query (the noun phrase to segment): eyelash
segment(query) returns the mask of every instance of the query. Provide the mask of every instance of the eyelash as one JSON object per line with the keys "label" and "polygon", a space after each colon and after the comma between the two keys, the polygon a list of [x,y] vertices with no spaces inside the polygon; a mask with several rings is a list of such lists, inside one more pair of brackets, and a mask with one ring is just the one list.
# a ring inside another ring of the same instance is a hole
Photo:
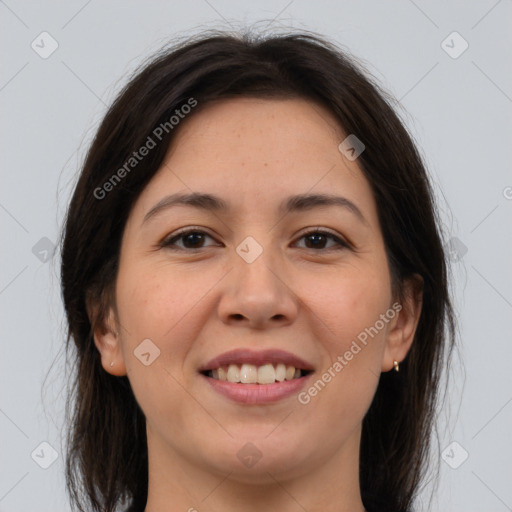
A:
{"label": "eyelash", "polygon": [[[205,235],[213,239],[213,237],[198,227],[194,227],[190,228],[185,228],[160,242],[159,247],[175,251],[185,251],[190,252],[203,249],[206,247],[186,248],[176,247],[174,242],[187,236],[192,233]],[[299,238],[299,240],[308,236],[315,234],[324,236],[336,242],[339,247],[323,248],[319,249],[311,248],[304,248],[316,252],[324,251],[339,250],[351,249],[351,245],[334,234],[328,231],[317,228],[302,234]]]}

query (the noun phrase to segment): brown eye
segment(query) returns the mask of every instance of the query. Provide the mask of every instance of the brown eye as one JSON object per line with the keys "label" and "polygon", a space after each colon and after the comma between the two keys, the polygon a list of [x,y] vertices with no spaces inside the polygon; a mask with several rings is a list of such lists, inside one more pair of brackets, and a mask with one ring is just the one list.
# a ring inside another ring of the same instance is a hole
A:
{"label": "brown eye", "polygon": [[[315,230],[302,235],[299,239],[303,239],[307,240],[305,248],[314,250],[321,249],[340,249],[349,248],[349,245],[338,237],[331,233],[330,232]],[[328,247],[326,247],[326,244],[330,241],[335,244]]]}
{"label": "brown eye", "polygon": [[204,243],[206,238],[214,239],[211,236],[204,232],[196,229],[192,229],[183,231],[165,240],[161,244],[161,246],[172,249],[200,249],[204,247]]}

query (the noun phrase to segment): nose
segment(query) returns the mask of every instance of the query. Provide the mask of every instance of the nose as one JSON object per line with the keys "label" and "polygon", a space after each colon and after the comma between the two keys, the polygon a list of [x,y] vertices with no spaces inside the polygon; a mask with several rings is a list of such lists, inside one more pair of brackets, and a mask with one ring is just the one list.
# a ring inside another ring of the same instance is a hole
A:
{"label": "nose", "polygon": [[249,263],[236,253],[233,257],[233,268],[226,277],[224,288],[218,307],[218,313],[222,321],[226,324],[243,326],[255,329],[264,329],[272,327],[289,325],[295,321],[299,308],[299,300],[292,288],[282,263],[278,265],[275,259],[272,261],[266,257],[265,250],[256,260]]}

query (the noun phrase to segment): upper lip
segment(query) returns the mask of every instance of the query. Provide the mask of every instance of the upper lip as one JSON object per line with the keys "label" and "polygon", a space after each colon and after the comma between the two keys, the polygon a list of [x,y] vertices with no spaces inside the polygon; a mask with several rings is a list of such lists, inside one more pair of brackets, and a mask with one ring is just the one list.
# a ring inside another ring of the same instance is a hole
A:
{"label": "upper lip", "polygon": [[199,372],[204,371],[211,370],[235,364],[239,365],[244,364],[251,364],[259,366],[269,363],[274,364],[282,363],[288,366],[293,366],[297,369],[310,370],[314,370],[313,366],[309,363],[301,358],[289,352],[278,349],[270,349],[258,351],[247,349],[235,349],[224,353],[212,359],[200,367]]}

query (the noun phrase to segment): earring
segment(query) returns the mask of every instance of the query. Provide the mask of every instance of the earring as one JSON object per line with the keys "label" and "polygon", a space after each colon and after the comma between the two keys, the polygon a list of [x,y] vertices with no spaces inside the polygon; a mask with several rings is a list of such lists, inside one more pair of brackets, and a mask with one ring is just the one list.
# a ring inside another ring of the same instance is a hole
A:
{"label": "earring", "polygon": [[115,363],[113,361],[110,363],[110,367],[113,367]]}
{"label": "earring", "polygon": [[394,369],[397,372],[399,372],[399,363],[395,360],[393,361]]}

